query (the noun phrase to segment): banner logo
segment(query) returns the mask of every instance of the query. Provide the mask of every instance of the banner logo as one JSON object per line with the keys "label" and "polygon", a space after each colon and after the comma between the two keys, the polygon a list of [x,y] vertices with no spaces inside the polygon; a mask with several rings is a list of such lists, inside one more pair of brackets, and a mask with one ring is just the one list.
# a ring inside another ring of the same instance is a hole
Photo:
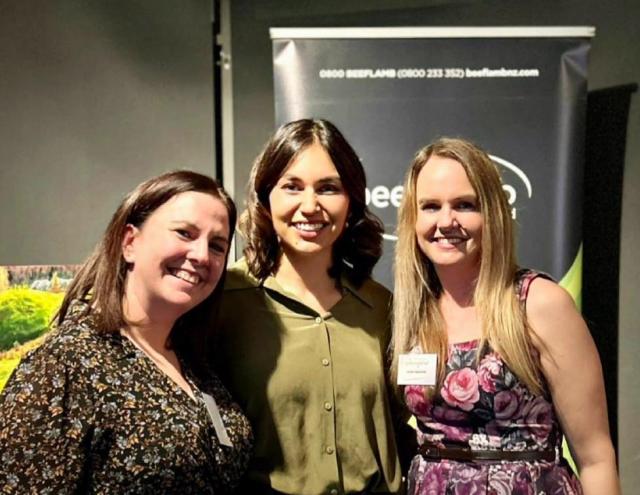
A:
{"label": "banner logo", "polygon": [[520,193],[520,197],[524,193],[527,199],[531,198],[533,194],[533,189],[530,180],[523,170],[514,164],[500,157],[493,155],[489,155],[493,162],[497,164],[501,170],[502,174],[503,188],[507,195],[508,202],[512,209],[512,218],[516,220],[517,212],[515,205]]}
{"label": "banner logo", "polygon": [[[510,206],[513,220],[517,218],[516,202],[518,198],[524,195],[528,199],[532,198],[533,192],[531,182],[525,172],[520,168],[511,162],[495,155],[489,155],[492,161],[497,165],[501,172],[503,185],[502,186],[507,196],[507,199]],[[402,199],[403,193],[403,185],[398,185],[391,187],[383,185],[376,185],[370,189],[366,188],[366,204],[375,209],[384,210],[390,207],[398,208]],[[391,241],[397,241],[397,236],[393,233],[383,233],[383,239]],[[384,225],[388,229],[395,232],[395,225]]]}

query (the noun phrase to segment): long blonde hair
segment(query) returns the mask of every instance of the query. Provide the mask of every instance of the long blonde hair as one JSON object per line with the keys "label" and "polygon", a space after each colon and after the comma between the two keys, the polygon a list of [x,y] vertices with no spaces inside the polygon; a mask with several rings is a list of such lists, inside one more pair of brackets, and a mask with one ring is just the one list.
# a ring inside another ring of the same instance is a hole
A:
{"label": "long blonde hair", "polygon": [[532,348],[532,336],[515,290],[516,260],[513,222],[498,170],[486,153],[471,143],[462,139],[442,138],[418,151],[405,178],[403,199],[398,212],[398,239],[395,255],[395,277],[391,374],[395,384],[397,376],[398,355],[409,352],[415,345],[421,345],[423,352],[438,354],[438,385],[442,384],[446,370],[448,343],[445,323],[439,308],[438,300],[442,289],[434,267],[418,246],[415,228],[417,216],[416,184],[420,172],[432,155],[453,159],[462,165],[478,198],[483,222],[480,269],[474,293],[474,302],[481,320],[482,335],[478,350],[478,357],[487,343],[497,351],[517,377],[534,393],[542,394],[542,381],[538,360]]}

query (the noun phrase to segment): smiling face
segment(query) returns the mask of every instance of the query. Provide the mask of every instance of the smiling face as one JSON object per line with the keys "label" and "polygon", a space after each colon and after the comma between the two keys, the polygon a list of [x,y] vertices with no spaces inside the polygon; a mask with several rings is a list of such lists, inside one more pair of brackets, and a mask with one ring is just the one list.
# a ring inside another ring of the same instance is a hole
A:
{"label": "smiling face", "polygon": [[122,244],[123,257],[129,265],[125,287],[125,298],[129,306],[135,305],[136,313],[141,312],[152,318],[157,315],[161,317],[176,318],[193,308],[209,296],[218,283],[225,267],[226,255],[229,245],[229,219],[227,210],[222,201],[209,194],[198,192],[185,192],[173,196],[154,211],[139,228],[128,224]]}
{"label": "smiling face", "polygon": [[474,270],[479,270],[483,221],[477,196],[461,164],[454,159],[432,155],[420,171],[416,183],[416,206],[417,210],[415,230],[418,244],[423,254],[427,256],[437,270],[445,267],[456,266]]}
{"label": "smiling face", "polygon": [[279,239],[282,253],[291,260],[299,256],[322,256],[326,258],[323,262],[331,263],[331,248],[344,229],[349,209],[349,197],[343,186],[340,176],[332,160],[324,148],[319,143],[313,143],[298,153],[287,167],[269,194],[269,206],[274,229]]}

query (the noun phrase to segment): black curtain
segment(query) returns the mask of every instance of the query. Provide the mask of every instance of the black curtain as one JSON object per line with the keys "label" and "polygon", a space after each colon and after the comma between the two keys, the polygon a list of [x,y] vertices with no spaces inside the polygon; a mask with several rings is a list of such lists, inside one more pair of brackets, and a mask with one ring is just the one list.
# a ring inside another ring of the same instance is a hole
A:
{"label": "black curtain", "polygon": [[622,191],[627,125],[631,97],[637,89],[637,84],[629,84],[589,92],[587,107],[586,155],[584,182],[583,227],[583,279],[582,310],[598,349],[603,367],[612,440],[617,453],[618,344],[619,269]]}

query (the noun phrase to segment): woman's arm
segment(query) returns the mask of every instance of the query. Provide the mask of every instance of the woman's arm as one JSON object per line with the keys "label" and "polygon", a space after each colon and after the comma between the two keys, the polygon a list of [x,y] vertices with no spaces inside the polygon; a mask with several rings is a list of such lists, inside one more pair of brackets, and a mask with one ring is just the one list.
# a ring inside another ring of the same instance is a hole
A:
{"label": "woman's arm", "polygon": [[616,468],[615,455],[610,437],[601,364],[595,345],[587,327],[570,296],[563,288],[548,280],[537,278],[532,283],[527,300],[526,312],[529,323],[536,338],[534,343],[539,351],[543,373],[549,385],[554,405],[579,469],[580,478],[585,494],[620,494]]}
{"label": "woman's arm", "polygon": [[403,476],[407,475],[413,458],[416,454],[418,449],[416,430],[408,423],[411,415],[394,390],[392,384],[390,384],[389,391],[389,396],[390,406],[399,458]]}
{"label": "woman's arm", "polygon": [[88,439],[86,424],[81,418],[81,412],[87,405],[69,392],[73,373],[69,372],[74,363],[63,363],[45,352],[37,351],[22,362],[14,372],[0,396],[0,450],[2,454],[2,462],[0,466],[0,493],[28,492],[39,493],[74,493],[87,488],[82,486],[83,469],[86,461],[84,443]]}

